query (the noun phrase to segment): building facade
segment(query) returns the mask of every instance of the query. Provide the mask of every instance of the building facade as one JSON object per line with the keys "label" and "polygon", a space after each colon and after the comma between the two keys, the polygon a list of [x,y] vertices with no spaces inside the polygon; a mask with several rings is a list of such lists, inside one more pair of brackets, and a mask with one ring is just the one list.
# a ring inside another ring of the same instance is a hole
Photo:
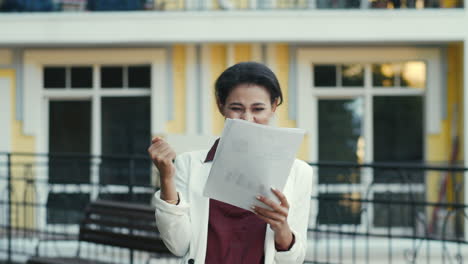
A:
{"label": "building facade", "polygon": [[[457,1],[347,1],[157,1],[145,1],[142,7],[153,11],[102,12],[97,3],[92,12],[0,13],[0,151],[36,153],[77,153],[93,155],[144,155],[152,136],[163,136],[180,152],[209,147],[222,132],[223,120],[217,109],[213,93],[215,79],[227,67],[241,61],[258,61],[266,64],[277,74],[285,97],[285,103],[278,108],[274,123],[281,127],[299,127],[307,130],[307,134],[298,156],[310,162],[341,161],[360,163],[390,162],[468,165],[463,155],[468,149],[465,139],[468,110],[464,105],[468,97],[467,88],[468,60],[465,54],[468,47],[468,11]],[[370,184],[392,185],[395,194],[404,197],[410,192],[418,192],[429,201],[438,201],[440,176],[414,182],[410,191],[402,181],[390,182],[375,178],[372,173],[361,173],[345,179],[338,173],[322,171],[318,193],[327,191],[343,197],[362,197]],[[51,180],[53,173],[44,174],[57,188],[42,191],[47,203],[65,197],[86,201],[97,196],[93,191],[82,197],[65,182]],[[358,209],[344,204],[345,212],[341,220],[333,219],[321,223],[347,226]],[[67,224],[44,213],[29,224]],[[84,1],[69,1],[68,6],[62,5],[63,10],[78,10],[86,8]],[[373,216],[372,227],[378,229],[384,220]],[[384,194],[378,186],[372,190],[374,198]],[[344,187],[344,183],[352,184],[354,192]],[[21,192],[26,186],[19,184],[15,187]],[[83,180],[79,178],[68,183],[75,184]],[[465,191],[464,204],[468,203],[468,196]],[[371,215],[379,215],[378,207]],[[311,212],[318,219],[319,212]],[[467,181],[462,183],[467,190]]]}

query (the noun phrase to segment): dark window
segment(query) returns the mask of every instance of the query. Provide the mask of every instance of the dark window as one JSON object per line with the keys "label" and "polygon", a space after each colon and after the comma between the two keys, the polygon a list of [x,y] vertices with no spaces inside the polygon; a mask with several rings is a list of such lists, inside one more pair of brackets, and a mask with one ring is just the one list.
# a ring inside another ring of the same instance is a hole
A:
{"label": "dark window", "polygon": [[90,176],[90,161],[88,158],[68,156],[69,157],[57,156],[57,153],[82,154],[89,155],[91,142],[91,103],[88,101],[51,101],[49,109],[49,151],[52,155],[49,160],[49,183],[85,183],[89,182]]}
{"label": "dark window", "polygon": [[[362,139],[363,105],[361,97],[355,99],[333,100],[319,100],[318,106],[319,112],[319,129],[318,133],[319,141],[319,161],[347,161],[355,163],[361,162],[364,160],[362,146],[358,143]],[[355,170],[335,168],[321,168],[319,172],[319,179],[320,183],[340,183],[351,182],[356,183],[360,182],[359,170]]]}
{"label": "dark window", "polygon": [[129,66],[128,69],[128,87],[131,88],[150,88],[151,86],[151,66],[147,65],[142,65],[144,66]]}
{"label": "dark window", "polygon": [[374,160],[377,162],[421,162],[423,159],[423,112],[422,114],[423,106],[422,97],[418,96],[392,97],[386,95],[381,97],[374,97],[373,103],[374,107],[374,115],[373,119],[374,127]]}
{"label": "dark window", "polygon": [[314,73],[314,86],[317,87],[333,87],[337,86],[336,66],[334,65],[316,65],[313,67]]}
{"label": "dark window", "polygon": [[[391,97],[375,97],[373,101],[374,107],[374,115],[373,119],[374,127],[374,160],[377,162],[392,162],[421,163],[423,160],[423,98],[419,96]],[[378,182],[405,182],[412,181],[421,182],[424,178],[418,174],[410,174],[402,175],[395,172],[387,171],[383,171],[376,174],[373,178]]]}
{"label": "dark window", "polygon": [[124,86],[123,79],[123,67],[119,66],[104,66],[102,67],[101,68],[101,87],[104,88],[121,88]]}
{"label": "dark window", "polygon": [[92,88],[93,84],[93,72],[92,67],[72,67],[71,70],[71,88]]}
{"label": "dark window", "polygon": [[62,89],[66,88],[66,68],[64,67],[44,67],[43,74],[43,79],[44,83],[43,84],[44,88],[53,88],[57,89],[58,88],[62,88]]}
{"label": "dark window", "polygon": [[[102,120],[102,151],[103,155],[134,155],[147,156],[146,150],[150,141],[151,136],[150,131],[150,97],[147,96],[143,97],[129,97],[107,98],[102,98],[102,110],[101,114]],[[130,183],[142,185],[148,185],[150,182],[150,173],[151,163],[146,159],[126,159],[104,158],[100,171],[100,182],[125,185]]]}

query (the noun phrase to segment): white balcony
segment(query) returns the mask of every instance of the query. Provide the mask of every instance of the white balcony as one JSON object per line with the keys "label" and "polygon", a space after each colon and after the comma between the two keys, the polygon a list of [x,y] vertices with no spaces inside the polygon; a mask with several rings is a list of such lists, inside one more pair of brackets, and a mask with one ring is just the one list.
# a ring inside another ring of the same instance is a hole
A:
{"label": "white balcony", "polygon": [[246,2],[244,8],[220,9],[221,5],[220,1],[203,2],[204,6],[185,5],[186,9],[175,9],[171,11],[96,12],[58,12],[36,13],[0,13],[0,46],[65,45],[108,45],[112,44],[127,45],[149,45],[169,43],[218,42],[286,42],[327,44],[334,43],[358,43],[439,42],[462,41],[467,37],[468,13],[464,8],[436,9],[376,9],[364,7],[359,9],[321,9],[316,6],[317,2],[305,2],[307,6],[295,9],[270,6],[267,10],[260,8],[258,1],[254,3]]}

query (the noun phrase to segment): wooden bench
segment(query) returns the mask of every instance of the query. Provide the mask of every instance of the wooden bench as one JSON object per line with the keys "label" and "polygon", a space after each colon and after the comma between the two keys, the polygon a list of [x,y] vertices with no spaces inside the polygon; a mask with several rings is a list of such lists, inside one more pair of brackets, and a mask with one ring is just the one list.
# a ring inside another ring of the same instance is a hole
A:
{"label": "wooden bench", "polygon": [[164,244],[159,235],[155,222],[154,208],[146,205],[110,201],[98,200],[89,204],[86,209],[84,219],[80,222],[79,237],[79,246],[75,257],[47,257],[35,256],[28,259],[27,264],[87,264],[110,263],[80,257],[80,250],[82,242],[87,242],[96,244],[128,249],[132,250],[129,256],[129,263],[133,263],[133,250],[147,252],[151,255],[160,256],[173,256]]}

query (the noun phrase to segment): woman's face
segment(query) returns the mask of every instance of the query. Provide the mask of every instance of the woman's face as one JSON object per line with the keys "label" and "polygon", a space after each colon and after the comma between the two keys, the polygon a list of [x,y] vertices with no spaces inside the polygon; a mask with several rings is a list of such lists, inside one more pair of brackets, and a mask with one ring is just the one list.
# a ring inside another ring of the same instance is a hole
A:
{"label": "woman's face", "polygon": [[261,86],[244,84],[234,88],[228,96],[224,105],[218,104],[219,109],[221,113],[225,118],[240,119],[260,124],[268,125],[276,109],[277,104],[276,100],[272,106],[270,99],[270,95],[267,89]]}

